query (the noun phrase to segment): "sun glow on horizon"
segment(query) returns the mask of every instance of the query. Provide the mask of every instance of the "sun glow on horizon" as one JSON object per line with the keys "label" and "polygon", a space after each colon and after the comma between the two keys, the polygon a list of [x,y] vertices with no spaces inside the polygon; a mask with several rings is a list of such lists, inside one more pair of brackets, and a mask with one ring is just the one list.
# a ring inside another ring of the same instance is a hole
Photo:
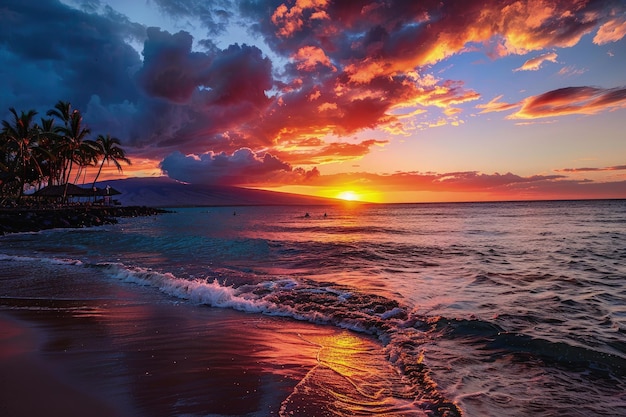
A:
{"label": "sun glow on horizon", "polygon": [[360,200],[360,196],[356,193],[353,191],[342,191],[344,192],[340,192],[337,196],[338,199],[349,201],[358,201]]}

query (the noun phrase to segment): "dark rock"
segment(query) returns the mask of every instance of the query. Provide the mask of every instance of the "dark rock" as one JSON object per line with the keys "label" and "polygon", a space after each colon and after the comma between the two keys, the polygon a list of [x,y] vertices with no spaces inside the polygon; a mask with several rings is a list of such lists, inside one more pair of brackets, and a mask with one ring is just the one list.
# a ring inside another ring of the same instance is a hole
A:
{"label": "dark rock", "polygon": [[34,208],[16,208],[0,209],[0,235],[19,232],[32,232],[54,228],[73,228],[97,226],[117,223],[117,217],[134,217],[155,215],[168,212],[165,210],[142,206],[116,207],[72,206],[67,207],[38,209]]}

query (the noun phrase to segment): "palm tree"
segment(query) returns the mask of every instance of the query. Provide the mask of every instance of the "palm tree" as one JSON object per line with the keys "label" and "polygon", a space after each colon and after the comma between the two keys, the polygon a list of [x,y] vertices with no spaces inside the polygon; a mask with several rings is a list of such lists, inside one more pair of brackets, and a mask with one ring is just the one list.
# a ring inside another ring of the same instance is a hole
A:
{"label": "palm tree", "polygon": [[62,138],[59,134],[60,128],[54,126],[54,119],[50,118],[47,119],[41,118],[41,124],[38,128],[38,140],[39,146],[44,152],[45,158],[40,162],[44,175],[42,182],[48,185],[53,185],[59,182],[60,172],[61,173],[58,155],[56,151]]}
{"label": "palm tree", "polygon": [[10,123],[5,120],[2,120],[5,153],[5,157],[9,165],[9,172],[13,174],[13,181],[17,181],[18,189],[18,200],[22,197],[25,184],[37,181],[44,177],[37,157],[41,153],[37,142],[38,134],[38,127],[33,124],[33,118],[37,113],[34,109],[27,112],[22,111],[19,117],[15,108],[10,108],[9,110],[13,116],[13,123]]}
{"label": "palm tree", "polygon": [[59,100],[52,109],[47,112],[47,116],[57,117],[63,124],[63,127],[58,128],[61,134],[56,139],[50,150],[55,154],[57,167],[55,174],[55,182],[59,185],[66,183],[69,176],[68,168],[70,164],[68,158],[67,149],[68,147],[67,138],[63,136],[63,130],[68,129],[72,115],[72,107],[70,102],[66,102]]}
{"label": "palm tree", "polygon": [[92,141],[87,141],[86,139],[90,133],[90,129],[82,127],[82,116],[78,110],[74,110],[70,116],[66,127],[61,128],[63,139],[60,150],[62,156],[66,162],[67,167],[64,169],[63,182],[65,185],[63,196],[64,201],[66,199],[67,187],[73,167],[75,163],[80,167],[88,161],[93,160],[89,156],[94,152],[95,148]]}
{"label": "palm tree", "polygon": [[129,165],[131,165],[131,161],[127,158],[124,149],[120,148],[121,143],[119,139],[111,136],[108,134],[105,136],[99,134],[95,142],[99,147],[99,153],[102,158],[98,172],[94,179],[92,186],[95,187],[95,185],[105,162],[109,165],[110,161],[114,164],[119,172],[123,171],[120,162],[124,162]]}
{"label": "palm tree", "polygon": [[76,155],[77,157],[75,162],[78,168],[76,174],[74,178],[74,183],[78,183],[82,174],[85,172],[88,166],[97,166],[101,153],[100,147],[95,141],[84,139]]}
{"label": "palm tree", "polygon": [[54,109],[52,109],[47,112],[47,116],[53,116],[58,118],[62,121],[67,129],[72,114],[71,107],[71,102],[65,102],[60,100],[55,104]]}

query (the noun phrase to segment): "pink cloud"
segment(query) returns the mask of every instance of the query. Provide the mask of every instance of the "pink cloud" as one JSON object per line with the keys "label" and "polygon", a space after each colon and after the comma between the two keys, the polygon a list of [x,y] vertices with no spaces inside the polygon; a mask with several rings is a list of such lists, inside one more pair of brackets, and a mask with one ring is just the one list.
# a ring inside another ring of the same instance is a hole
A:
{"label": "pink cloud", "polygon": [[293,36],[304,27],[305,21],[312,20],[320,20],[329,19],[324,9],[327,6],[328,0],[296,0],[295,5],[289,7],[284,3],[277,7],[271,17],[271,21],[276,27],[276,32],[277,36],[287,38]]}
{"label": "pink cloud", "polygon": [[522,66],[513,71],[535,71],[540,69],[543,63],[547,61],[555,63],[558,55],[553,52],[549,52],[530,59],[524,62]]}
{"label": "pink cloud", "polygon": [[501,96],[496,97],[486,104],[481,104],[476,106],[483,113],[506,111],[516,109],[518,110],[506,118],[511,119],[531,119],[579,114],[589,115],[620,108],[626,108],[626,88],[605,89],[585,86],[579,87],[569,87],[550,91],[536,96],[532,96],[516,103],[508,103],[500,102]]}
{"label": "pink cloud", "polygon": [[626,17],[617,17],[610,20],[603,24],[598,30],[597,34],[594,36],[593,41],[595,44],[602,45],[612,42],[616,42],[622,39],[626,36]]}
{"label": "pink cloud", "polygon": [[336,68],[332,64],[329,58],[321,48],[313,46],[306,46],[299,49],[292,57],[297,62],[296,66],[298,70],[307,72],[315,70],[318,65],[329,68],[336,72]]}
{"label": "pink cloud", "polygon": [[[465,88],[462,81],[436,78],[424,71],[427,66],[472,48],[500,56],[574,45],[586,34],[597,29],[599,34],[611,33],[611,39],[619,37],[618,13],[590,2],[536,0],[531,2],[433,2],[377,1],[331,2],[324,0],[284,1],[268,14],[265,8],[258,28],[274,51],[289,59],[280,78],[275,80],[271,62],[253,47],[235,45],[222,51],[214,49],[206,53],[191,53],[189,36],[153,32],[146,44],[148,53],[139,77],[147,93],[189,108],[170,126],[181,126],[168,139],[159,141],[158,148],[201,154],[208,151],[231,153],[242,147],[266,150],[280,156],[287,163],[324,163],[360,157],[371,148],[365,146],[354,152],[339,153],[338,140],[322,144],[314,151],[309,148],[298,149],[312,137],[345,136],[367,129],[379,129],[400,134],[419,127],[462,122],[462,104],[479,99],[481,93]],[[589,114],[623,106],[619,90],[598,90],[585,97],[590,87],[571,87],[578,92],[550,92],[515,103],[500,102],[502,95],[476,107],[483,113],[518,110],[510,118],[532,118],[578,113]],[[546,62],[556,62],[557,52],[546,52],[526,61],[518,70],[538,69]],[[438,108],[438,118],[416,123],[405,114],[427,113],[429,108]],[[272,87],[277,93],[269,96]]]}
{"label": "pink cloud", "polygon": [[522,101],[520,109],[515,113],[507,117],[513,119],[528,119],[579,114],[596,114],[602,111],[619,108],[626,108],[626,88],[603,89],[599,88],[582,86],[584,87],[569,87],[551,91],[537,96],[530,97]]}
{"label": "pink cloud", "polygon": [[504,103],[500,101],[503,95],[499,95],[487,103],[483,104],[476,105],[476,108],[481,109],[481,113],[485,113],[506,111],[517,108],[519,107],[519,103]]}
{"label": "pink cloud", "polygon": [[466,172],[434,173],[405,172],[390,174],[376,174],[360,172],[319,176],[311,180],[306,184],[323,187],[340,184],[344,187],[354,187],[363,190],[376,190],[383,189],[390,192],[398,191],[410,193],[430,192],[451,195],[450,193],[468,193],[481,196],[490,200],[541,199],[612,198],[626,198],[626,181],[604,182],[599,182],[588,180],[572,180],[563,175],[536,175],[525,177],[510,173],[503,174],[495,173],[491,174],[470,171]]}

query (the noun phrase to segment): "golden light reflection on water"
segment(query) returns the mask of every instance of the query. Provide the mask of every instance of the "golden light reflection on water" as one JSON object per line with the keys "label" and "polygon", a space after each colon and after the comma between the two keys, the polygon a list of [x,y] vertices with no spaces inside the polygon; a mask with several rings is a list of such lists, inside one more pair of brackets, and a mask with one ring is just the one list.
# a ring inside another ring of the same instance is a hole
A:
{"label": "golden light reflection on water", "polygon": [[283,404],[280,415],[284,416],[306,412],[307,408],[315,407],[320,415],[350,416],[355,415],[416,416],[426,415],[414,405],[415,394],[412,387],[408,385],[387,360],[381,345],[375,341],[344,330],[331,335],[308,338],[309,342],[315,344],[319,347],[317,354],[318,363],[295,388],[292,394]]}
{"label": "golden light reflection on water", "polygon": [[365,371],[366,373],[367,364],[365,364],[365,369],[361,367],[360,361],[356,359],[360,357],[365,357],[372,348],[351,333],[343,332],[339,334],[319,341],[322,347],[318,355],[318,359],[321,364],[333,370],[342,376],[348,378],[353,377]]}

